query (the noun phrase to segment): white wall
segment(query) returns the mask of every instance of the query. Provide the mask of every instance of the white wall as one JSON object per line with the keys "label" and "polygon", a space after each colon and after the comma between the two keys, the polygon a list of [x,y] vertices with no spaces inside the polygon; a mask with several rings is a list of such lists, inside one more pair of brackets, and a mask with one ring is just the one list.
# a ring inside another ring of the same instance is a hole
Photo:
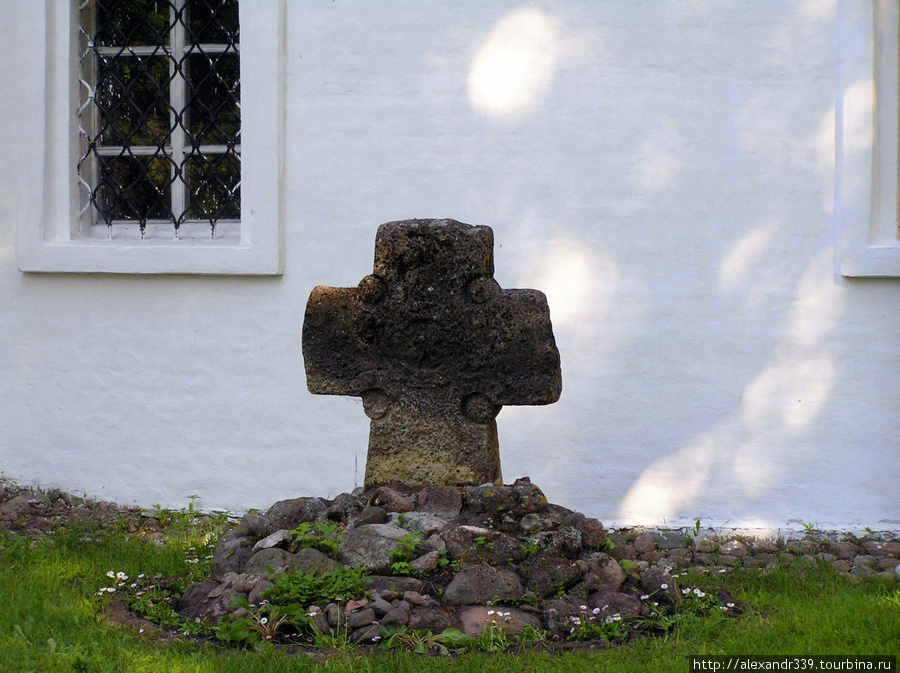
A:
{"label": "white wall", "polygon": [[[41,74],[29,62],[27,30],[44,20],[41,4],[2,0],[1,54],[0,145],[7,149],[0,170],[0,470],[8,477],[129,503],[181,506],[195,493],[202,507],[241,510],[297,495],[334,495],[362,482],[368,422],[357,399],[313,396],[306,391],[300,344],[303,309],[314,284],[352,286],[371,269],[375,228],[383,221],[413,217],[449,217],[495,228],[497,278],[503,287],[533,287],[546,291],[563,364],[563,396],[555,406],[505,408],[498,418],[504,477],[530,476],[552,500],[613,523],[707,523],[778,528],[806,521],[829,527],[900,528],[899,282],[894,280],[845,280],[835,271],[836,204],[869,198],[867,190],[835,192],[835,122],[845,50],[871,52],[871,26],[843,17],[871,12],[866,0],[814,0],[623,2],[288,2],[286,11],[284,276],[273,278],[22,274],[15,260],[15,223],[40,216],[41,150],[27,140],[42,125]],[[864,69],[843,75],[856,84],[872,79]]]}

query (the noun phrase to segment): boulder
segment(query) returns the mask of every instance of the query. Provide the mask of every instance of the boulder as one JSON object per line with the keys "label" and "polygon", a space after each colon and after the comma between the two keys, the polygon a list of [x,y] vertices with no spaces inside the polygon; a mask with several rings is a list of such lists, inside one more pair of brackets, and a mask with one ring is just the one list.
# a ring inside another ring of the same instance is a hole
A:
{"label": "boulder", "polygon": [[462,632],[472,636],[476,636],[483,632],[490,623],[510,636],[515,636],[527,626],[531,626],[535,628],[542,628],[541,621],[537,616],[513,607],[477,605],[464,608],[460,611],[459,616]]}
{"label": "boulder", "polygon": [[388,571],[392,563],[391,553],[397,548],[399,539],[406,536],[409,532],[393,524],[369,524],[347,529],[338,547],[337,557],[341,562],[355,568],[364,568],[376,573]]}
{"label": "boulder", "polygon": [[542,557],[533,564],[527,578],[526,587],[537,595],[545,597],[567,590],[581,577],[581,570],[577,564],[566,559],[555,557]]}
{"label": "boulder", "polygon": [[323,499],[312,497],[303,497],[275,502],[264,515],[276,529],[285,529],[292,530],[302,523],[314,521],[318,517],[323,516],[327,508]]}
{"label": "boulder", "polygon": [[426,486],[419,491],[418,498],[418,511],[432,514],[449,520],[459,515],[462,508],[462,496],[459,489],[448,486]]}
{"label": "boulder", "polygon": [[455,575],[446,589],[443,597],[445,602],[450,605],[464,605],[479,604],[519,597],[524,594],[524,589],[517,575],[511,571],[504,569],[497,570],[489,566],[481,565],[470,565],[465,567]]}

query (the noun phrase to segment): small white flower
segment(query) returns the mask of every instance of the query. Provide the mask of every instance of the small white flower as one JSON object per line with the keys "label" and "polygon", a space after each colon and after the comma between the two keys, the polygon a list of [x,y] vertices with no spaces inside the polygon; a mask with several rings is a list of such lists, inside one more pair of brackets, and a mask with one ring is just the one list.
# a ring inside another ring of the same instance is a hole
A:
{"label": "small white flower", "polygon": [[116,592],[116,588],[114,587],[107,587],[106,590],[109,593],[114,593]]}
{"label": "small white flower", "polygon": [[110,578],[114,578],[116,577],[116,573],[113,571],[108,571],[106,574],[106,576]]}
{"label": "small white flower", "polygon": [[649,599],[649,595],[645,594],[643,594],[640,596],[640,600],[647,600]]}
{"label": "small white flower", "polygon": [[722,568],[717,571],[719,573],[725,573],[726,571],[726,569],[724,568]]}
{"label": "small white flower", "polygon": [[662,583],[661,585],[660,583],[660,588],[664,590],[669,588],[667,583]]}
{"label": "small white flower", "polygon": [[487,615],[494,615],[495,613],[495,611],[493,610],[488,610],[487,613]]}
{"label": "small white flower", "polygon": [[592,610],[592,614],[596,615],[600,613],[601,612],[600,608],[595,608]]}
{"label": "small white flower", "polygon": [[128,580],[128,576],[123,572],[120,572],[116,573],[116,578],[120,581],[124,581]]}
{"label": "small white flower", "polygon": [[698,588],[694,588],[693,592],[697,597],[702,598],[706,596],[705,592],[702,591]]}
{"label": "small white flower", "polygon": [[692,592],[690,588],[686,588],[681,590],[683,595],[687,595]]}
{"label": "small white flower", "polygon": [[731,608],[735,607],[735,604],[731,602],[727,603],[726,604],[726,608]]}
{"label": "small white flower", "polygon": [[260,624],[264,625],[268,623],[268,619],[266,617],[262,617],[260,620]]}
{"label": "small white flower", "polygon": [[144,578],[145,576],[146,575],[142,573],[138,575],[138,578]]}

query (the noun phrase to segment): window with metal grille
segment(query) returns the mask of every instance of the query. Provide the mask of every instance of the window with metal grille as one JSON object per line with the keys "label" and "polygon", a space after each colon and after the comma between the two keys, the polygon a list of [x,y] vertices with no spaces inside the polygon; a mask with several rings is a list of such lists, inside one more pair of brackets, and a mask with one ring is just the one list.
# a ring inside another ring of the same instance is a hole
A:
{"label": "window with metal grille", "polygon": [[85,0],[80,6],[81,103],[78,117],[82,148],[77,172],[82,194],[81,222],[84,231],[94,238],[221,238],[240,235],[241,201],[241,126],[238,0]]}

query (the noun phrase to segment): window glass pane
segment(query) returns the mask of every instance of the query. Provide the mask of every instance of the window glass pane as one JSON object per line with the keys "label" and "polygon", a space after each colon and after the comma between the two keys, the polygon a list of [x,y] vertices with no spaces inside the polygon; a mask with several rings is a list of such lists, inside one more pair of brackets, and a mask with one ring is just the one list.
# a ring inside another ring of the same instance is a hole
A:
{"label": "window glass pane", "polygon": [[171,220],[171,174],[172,162],[166,156],[133,156],[125,155],[112,157],[98,156],[99,180],[93,197],[102,221],[108,223],[115,220],[135,220],[143,222],[150,219]]}
{"label": "window glass pane", "polygon": [[189,101],[188,107],[189,133],[195,144],[223,144],[240,142],[240,133],[239,82],[240,72],[238,55],[234,53],[216,54],[195,53],[188,57]]}
{"label": "window glass pane", "polygon": [[186,161],[191,195],[187,218],[203,220],[240,219],[240,158],[231,152],[226,154],[213,154],[189,157]]}
{"label": "window glass pane", "polygon": [[97,0],[97,29],[95,42],[99,46],[167,45],[169,41],[170,13],[171,3],[165,0]]}
{"label": "window glass pane", "polygon": [[222,44],[237,43],[239,39],[238,6],[237,0],[188,0],[187,5],[190,18],[188,28],[190,36],[189,41],[194,44]]}
{"label": "window glass pane", "polygon": [[168,57],[163,56],[141,57],[141,56],[98,56],[97,84],[95,100],[99,116],[98,134],[101,145],[127,146],[132,145],[167,145],[169,136],[170,124],[170,108],[168,103],[170,78]]}

